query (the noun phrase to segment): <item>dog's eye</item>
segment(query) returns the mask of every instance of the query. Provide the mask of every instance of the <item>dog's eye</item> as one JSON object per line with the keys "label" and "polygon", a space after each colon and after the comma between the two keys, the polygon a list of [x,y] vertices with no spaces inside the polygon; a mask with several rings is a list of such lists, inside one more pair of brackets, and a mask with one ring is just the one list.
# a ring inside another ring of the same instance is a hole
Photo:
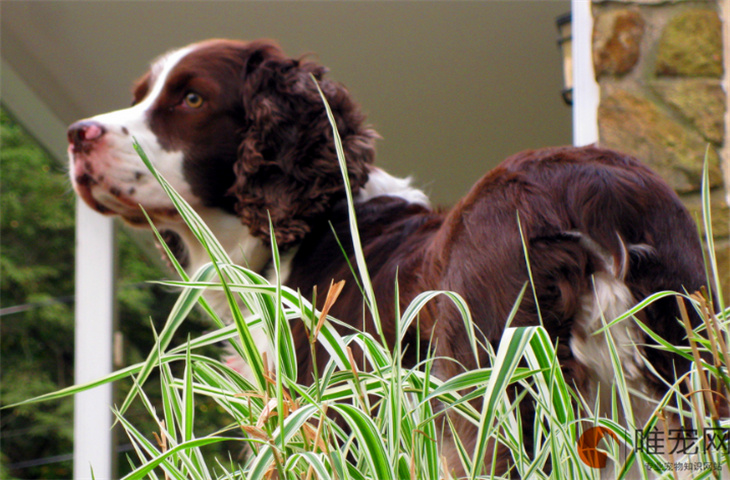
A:
{"label": "dog's eye", "polygon": [[202,97],[198,94],[194,92],[189,92],[184,96],[184,101],[185,105],[191,108],[195,108],[196,109],[202,106],[204,101]]}

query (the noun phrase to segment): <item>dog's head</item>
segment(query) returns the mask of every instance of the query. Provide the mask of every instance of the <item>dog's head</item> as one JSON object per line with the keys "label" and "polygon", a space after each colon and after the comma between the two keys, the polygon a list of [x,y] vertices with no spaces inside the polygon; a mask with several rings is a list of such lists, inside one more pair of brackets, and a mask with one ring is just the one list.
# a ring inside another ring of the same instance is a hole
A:
{"label": "dog's head", "polygon": [[269,214],[280,246],[287,247],[306,235],[313,220],[325,212],[332,202],[342,195],[344,188],[331,128],[313,76],[318,82],[333,111],[343,143],[351,185],[356,192],[367,180],[377,134],[364,125],[364,117],[343,86],[324,78],[325,68],[314,62],[286,57],[277,45],[267,41],[243,42],[209,39],[160,56],[135,86],[132,107],[73,123],[68,131],[71,178],[77,192],[91,207],[102,213],[119,215],[131,224],[146,225],[140,205],[165,229],[181,222],[172,204],[132,148],[136,138],[158,170],[193,207],[221,209],[239,217],[251,234],[266,241],[270,236]]}

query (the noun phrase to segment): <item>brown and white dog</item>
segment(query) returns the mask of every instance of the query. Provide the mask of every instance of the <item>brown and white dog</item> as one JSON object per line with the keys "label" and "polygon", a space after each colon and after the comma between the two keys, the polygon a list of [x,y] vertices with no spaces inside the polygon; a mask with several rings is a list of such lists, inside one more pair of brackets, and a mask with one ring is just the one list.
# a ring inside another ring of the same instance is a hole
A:
{"label": "brown and white dog", "polygon": [[[143,205],[159,228],[175,234],[183,242],[185,267],[193,272],[209,260],[131,146],[136,137],[162,175],[196,209],[234,259],[264,273],[271,269],[269,214],[284,258],[284,283],[309,297],[314,287],[324,293],[332,280],[348,280],[330,314],[358,328],[370,321],[363,313],[361,294],[332,231],[351,253],[348,217],[330,123],[311,75],[317,79],[334,113],[345,150],[363,246],[387,334],[392,338],[397,274],[402,308],[424,290],[448,290],[460,293],[470,306],[476,327],[492,344],[499,341],[511,308],[528,277],[518,215],[529,255],[534,288],[529,288],[512,325],[539,325],[538,305],[544,326],[558,346],[558,357],[567,379],[589,395],[601,383],[608,392],[615,379],[603,337],[592,335],[602,325],[654,292],[665,290],[694,292],[706,284],[701,249],[694,223],[672,190],[655,174],[632,157],[597,147],[544,149],[515,154],[482,178],[453,209],[433,210],[423,192],[373,166],[376,133],[364,124],[364,116],[343,86],[324,77],[325,68],[309,60],[288,58],[274,43],[208,40],[162,55],[135,86],[133,107],[76,122],[68,130],[71,177],[79,196],[98,212],[117,215],[133,225],[147,226],[138,205]],[[450,301],[435,300],[420,316],[420,328],[407,334],[410,356],[417,351],[413,344],[436,339],[436,354],[458,360],[439,364],[438,375],[445,378],[475,366],[461,318]],[[613,331],[630,386],[650,396],[666,389],[657,375],[669,378],[688,367],[685,361],[644,345],[651,343],[627,321]],[[643,322],[674,345],[684,343],[685,332],[677,324],[678,310],[674,298],[654,303],[639,314]],[[301,382],[311,381],[311,360],[302,324],[293,326],[299,351]],[[649,359],[653,374],[640,355]]]}

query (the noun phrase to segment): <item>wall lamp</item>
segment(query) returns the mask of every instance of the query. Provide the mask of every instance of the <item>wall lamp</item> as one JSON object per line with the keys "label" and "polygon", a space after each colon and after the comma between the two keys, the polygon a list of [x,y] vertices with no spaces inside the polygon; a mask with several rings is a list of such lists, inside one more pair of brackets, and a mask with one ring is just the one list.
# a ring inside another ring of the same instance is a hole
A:
{"label": "wall lamp", "polygon": [[556,23],[559,34],[557,43],[561,51],[563,63],[563,81],[564,87],[562,91],[562,98],[567,105],[573,106],[573,71],[572,48],[572,36],[571,13],[567,13],[560,16],[556,19]]}

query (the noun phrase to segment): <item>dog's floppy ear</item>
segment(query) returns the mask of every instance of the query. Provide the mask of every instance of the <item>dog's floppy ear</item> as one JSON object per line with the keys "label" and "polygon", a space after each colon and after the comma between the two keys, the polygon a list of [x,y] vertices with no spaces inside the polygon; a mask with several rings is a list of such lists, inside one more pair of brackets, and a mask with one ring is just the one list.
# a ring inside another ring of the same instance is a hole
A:
{"label": "dog's floppy ear", "polygon": [[285,57],[277,47],[266,43],[252,46],[247,58],[241,84],[246,126],[234,170],[237,179],[229,192],[236,196],[236,210],[253,235],[270,240],[269,215],[270,215],[279,247],[284,249],[302,239],[310,230],[312,222],[326,211],[333,201],[341,197],[344,191],[344,184],[336,154],[332,131],[324,106],[312,76],[317,79],[333,111],[344,148],[350,182],[355,193],[367,180],[368,164],[373,162],[376,133],[364,125],[364,116],[342,85],[323,79],[325,68],[314,63]]}

